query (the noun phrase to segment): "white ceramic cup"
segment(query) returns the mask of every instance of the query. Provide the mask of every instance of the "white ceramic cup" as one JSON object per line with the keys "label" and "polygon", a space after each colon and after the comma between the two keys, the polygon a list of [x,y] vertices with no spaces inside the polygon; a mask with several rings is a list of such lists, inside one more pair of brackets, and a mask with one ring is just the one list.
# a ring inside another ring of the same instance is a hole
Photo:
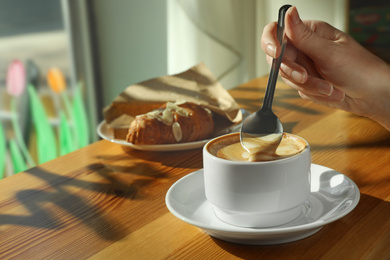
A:
{"label": "white ceramic cup", "polygon": [[[208,201],[213,205],[216,216],[222,221],[232,225],[252,228],[269,227],[281,225],[291,221],[297,218],[303,210],[303,203],[308,199],[310,192],[310,168],[311,164],[310,145],[302,138],[301,138],[307,145],[303,151],[290,157],[271,161],[257,162],[253,162],[233,161],[219,158],[211,154],[208,150],[208,146],[214,139],[210,141],[204,146],[203,151],[205,194]],[[215,138],[223,138],[223,136]]]}

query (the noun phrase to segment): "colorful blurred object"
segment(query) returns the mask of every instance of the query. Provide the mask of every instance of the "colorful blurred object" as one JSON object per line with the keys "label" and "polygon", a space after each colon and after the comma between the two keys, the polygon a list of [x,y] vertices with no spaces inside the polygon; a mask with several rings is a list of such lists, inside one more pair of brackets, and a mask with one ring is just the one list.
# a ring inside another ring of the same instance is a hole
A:
{"label": "colorful blurred object", "polygon": [[[71,123],[74,123],[72,111],[69,99],[65,90],[66,90],[67,86],[65,78],[62,72],[57,68],[51,68],[47,74],[47,81],[49,86],[53,92],[61,96],[62,102],[64,103],[67,114],[67,118],[62,110],[61,110],[59,114],[60,120],[60,155],[64,155],[77,149],[77,141],[76,137],[72,137],[72,133],[75,133],[74,127],[71,127]],[[73,134],[74,136],[77,134]]]}
{"label": "colorful blurred object", "polygon": [[60,113],[60,151],[61,155],[65,154],[87,145],[90,139],[89,134],[89,130],[87,122],[87,117],[83,100],[81,85],[80,83],[76,86],[73,97],[73,101],[72,105],[66,92],[67,86],[65,78],[62,72],[57,68],[51,68],[47,74],[47,79],[49,87],[56,93],[60,95],[67,111],[68,119],[69,124],[66,124],[66,117]]}
{"label": "colorful blurred object", "polygon": [[11,158],[12,162],[13,170],[14,173],[18,173],[26,170],[28,167],[25,163],[24,159],[21,153],[15,140],[13,139],[12,138],[9,142]]}
{"label": "colorful blurred object", "polygon": [[59,94],[66,90],[66,83],[65,78],[61,71],[57,68],[52,68],[48,70],[47,75],[47,79],[49,87],[56,93]]}
{"label": "colorful blurred object", "polygon": [[49,123],[47,115],[34,87],[30,84],[28,87],[28,91],[30,96],[31,102],[30,108],[32,113],[32,117],[37,137],[37,144],[38,162],[43,163],[53,159],[57,157],[57,144],[54,132]]}
{"label": "colorful blurred object", "polygon": [[4,178],[5,174],[6,154],[6,141],[3,127],[1,121],[0,122],[0,179]]}
{"label": "colorful blurred object", "polygon": [[26,68],[20,60],[13,60],[8,67],[6,77],[6,91],[10,97],[5,106],[7,112],[5,121],[0,121],[0,179],[18,172],[24,171],[36,165],[54,159],[58,156],[64,155],[89,144],[91,138],[89,131],[88,120],[83,99],[83,87],[81,83],[68,89],[66,78],[59,68],[51,68],[46,75],[48,85],[55,95],[48,95],[45,89],[35,87],[33,83],[38,84],[41,79],[38,66],[31,60],[26,61]]}
{"label": "colorful blurred object", "polygon": [[68,115],[68,117],[70,120],[72,115],[71,108],[71,107],[69,99],[65,90],[66,90],[67,86],[65,78],[62,72],[57,68],[52,68],[48,71],[47,76],[47,81],[49,86],[53,91],[55,93],[60,95],[65,106],[66,111]]}
{"label": "colorful blurred object", "polygon": [[83,101],[82,90],[82,86],[80,82],[77,86],[73,99],[73,107],[72,113],[73,111],[73,116],[77,141],[78,141],[78,148],[80,148],[84,147],[89,144],[90,140],[89,127],[88,123],[87,114],[85,110],[85,106]]}
{"label": "colorful blurred object", "polygon": [[8,68],[7,73],[6,82],[7,92],[12,96],[20,96],[23,92],[25,89],[26,80],[26,76],[25,69],[23,63],[18,60],[13,60],[15,61],[11,62]]}
{"label": "colorful blurred object", "polygon": [[59,146],[60,152],[59,152],[61,156],[76,150],[74,145],[73,144],[71,131],[65,115],[62,110],[61,112],[60,110],[60,121],[59,140]]}
{"label": "colorful blurred object", "polygon": [[[12,96],[11,102],[12,122],[13,127],[15,136],[20,149],[22,152],[27,162],[29,167],[35,166],[35,163],[31,156],[29,152],[22,136],[22,131],[19,124],[18,119],[18,113],[16,104],[17,100],[16,99],[22,95],[25,89],[26,83],[26,75],[25,70],[23,65],[20,61],[16,60],[9,65],[7,72],[7,90],[11,97]],[[16,149],[14,147],[13,153],[11,153],[11,156],[18,156]],[[20,158],[16,159],[12,158],[14,162],[19,162]],[[20,167],[24,170],[26,168]]]}

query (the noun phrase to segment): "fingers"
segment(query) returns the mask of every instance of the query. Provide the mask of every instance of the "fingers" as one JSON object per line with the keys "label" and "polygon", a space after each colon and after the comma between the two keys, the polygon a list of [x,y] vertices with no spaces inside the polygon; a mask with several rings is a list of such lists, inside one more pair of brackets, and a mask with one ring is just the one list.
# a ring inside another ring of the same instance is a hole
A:
{"label": "fingers", "polygon": [[[283,62],[287,60],[292,61],[296,61],[299,54],[298,53],[297,49],[292,45],[288,43],[285,49],[285,50],[283,58]],[[268,50],[266,53],[267,54],[266,58],[268,63],[271,65],[272,62],[273,61],[271,60],[275,58],[271,55],[270,54]]]}
{"label": "fingers", "polygon": [[[320,78],[317,74],[313,76],[308,73],[305,68],[297,64],[297,63],[286,60],[281,65],[279,73],[285,83],[294,89],[298,91],[307,99],[319,101],[326,100],[329,102],[338,102],[343,100],[345,96],[344,92],[343,92],[336,88],[329,82]],[[272,62],[272,57],[267,57],[268,62]]]}
{"label": "fingers", "polygon": [[[309,75],[315,77],[321,78],[321,77],[312,61],[306,56],[293,50],[290,52],[294,52],[294,54],[289,55],[289,47],[286,51],[280,70],[281,75],[293,82],[301,84],[305,83]],[[267,55],[266,58],[267,62],[271,65],[273,59]]]}
{"label": "fingers", "polygon": [[304,68],[300,66],[295,63],[288,61],[286,61],[281,64],[280,71],[280,76],[285,78],[292,82],[299,84],[303,84],[307,82],[308,78],[308,76],[307,72]]}
{"label": "fingers", "polygon": [[337,89],[335,89],[330,96],[319,96],[307,94],[303,92],[300,91],[298,92],[300,96],[304,99],[309,100],[315,103],[327,105],[329,106],[330,104],[335,103],[343,102],[345,99],[345,93]]}
{"label": "fingers", "polygon": [[274,22],[269,24],[264,27],[261,39],[261,47],[265,53],[271,57],[276,59],[280,55],[281,49],[281,48],[276,36],[277,34],[277,22]]}
{"label": "fingers", "polygon": [[309,57],[314,60],[320,60],[325,61],[327,57],[327,52],[323,51],[330,48],[333,41],[340,37],[340,31],[336,29],[328,24],[324,22],[314,21],[307,21],[304,23],[300,18],[297,10],[295,6],[289,8],[286,14],[286,18],[285,31],[287,36],[291,43],[299,50],[303,51]]}
{"label": "fingers", "polygon": [[308,77],[305,83],[303,84],[297,83],[290,80],[289,81],[290,76],[289,78],[285,77],[284,73],[281,73],[281,76],[284,80],[286,84],[295,89],[308,95],[323,96],[327,97],[331,95],[333,91],[334,90],[332,85],[326,81],[316,78],[312,77]]}
{"label": "fingers", "polygon": [[[296,7],[292,7],[287,10],[285,21],[285,30],[286,34],[289,39],[280,69],[280,75],[287,84],[298,91],[303,98],[319,103],[333,103],[343,101],[345,97],[345,93],[336,88],[328,81],[324,80],[318,69],[318,64],[327,64],[329,56],[328,50],[333,46],[334,41],[342,37],[342,33],[328,24],[323,22],[313,21],[302,21],[299,16]],[[267,55],[267,62],[271,64],[273,58],[277,58],[280,54],[281,48],[276,37],[277,23],[275,22],[269,24],[264,28],[261,42],[261,46]]]}
{"label": "fingers", "polygon": [[[293,82],[301,84],[305,83],[307,79],[308,75],[307,71],[301,66],[295,63],[288,60],[284,60],[286,61],[283,61],[280,67],[280,72],[279,70],[280,76],[281,76]],[[273,60],[271,57],[267,56],[266,58],[268,63],[271,65]]]}
{"label": "fingers", "polygon": [[[307,21],[303,22],[300,18],[295,5],[287,10],[285,18],[285,32],[290,42],[299,50],[304,52],[309,57],[314,60],[326,61],[327,57],[327,52],[323,51],[332,47],[331,43],[343,38],[345,34],[339,30],[324,22],[316,21]],[[261,38],[261,47],[266,54],[273,58],[277,58],[280,55],[281,49],[280,45],[277,39],[277,22],[273,22],[265,26]]]}
{"label": "fingers", "polygon": [[330,83],[324,80],[314,77],[309,76],[304,84],[295,83],[284,76],[284,74],[282,71],[281,76],[284,82],[291,87],[299,92],[301,97],[318,103],[329,102],[338,102],[343,101],[345,97],[345,93],[340,90],[336,88]]}

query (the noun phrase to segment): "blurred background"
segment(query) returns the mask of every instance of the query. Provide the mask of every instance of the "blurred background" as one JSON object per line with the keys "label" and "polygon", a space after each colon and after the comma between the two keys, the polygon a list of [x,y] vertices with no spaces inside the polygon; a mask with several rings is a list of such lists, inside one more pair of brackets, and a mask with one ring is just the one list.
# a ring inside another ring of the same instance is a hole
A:
{"label": "blurred background", "polygon": [[[203,61],[225,88],[229,89],[257,77],[265,75],[270,71],[260,46],[260,38],[264,25],[277,19],[278,8],[287,3],[297,6],[302,19],[314,19],[323,20],[340,29],[349,33],[363,45],[384,59],[388,59],[390,43],[387,35],[390,27],[390,5],[387,1],[335,0],[293,0],[289,1],[275,0],[143,0],[0,0],[0,159],[0,176],[7,176],[66,153],[97,140],[96,127],[102,120],[102,111],[123,89],[132,84],[162,75],[179,73]],[[44,136],[53,136],[56,143],[52,149],[39,147],[44,145]],[[15,95],[12,90],[17,88],[20,77],[24,83],[23,93]],[[84,127],[77,121],[86,121]],[[79,135],[83,128],[87,133]],[[19,67],[14,64],[19,61]]]}

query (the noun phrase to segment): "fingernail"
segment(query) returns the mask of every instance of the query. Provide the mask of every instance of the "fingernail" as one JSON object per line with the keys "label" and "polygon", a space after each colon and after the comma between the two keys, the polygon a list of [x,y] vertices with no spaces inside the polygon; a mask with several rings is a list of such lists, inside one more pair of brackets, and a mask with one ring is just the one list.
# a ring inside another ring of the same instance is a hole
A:
{"label": "fingernail", "polygon": [[334,100],[339,101],[339,102],[344,101],[345,97],[345,93],[342,91],[335,88],[333,90],[332,96]]}
{"label": "fingernail", "polygon": [[299,24],[301,21],[301,19],[300,18],[297,10],[296,7],[292,7],[290,12],[291,22],[295,25]]}
{"label": "fingernail", "polygon": [[333,86],[330,84],[326,82],[321,82],[317,87],[319,93],[323,95],[329,96],[331,95],[333,90]]}
{"label": "fingernail", "polygon": [[291,76],[294,80],[295,81],[299,83],[304,83],[305,81],[305,74],[302,73],[298,71],[292,71]]}
{"label": "fingernail", "polygon": [[272,57],[275,58],[276,54],[276,49],[274,45],[270,44],[268,44],[267,47],[267,54]]}

